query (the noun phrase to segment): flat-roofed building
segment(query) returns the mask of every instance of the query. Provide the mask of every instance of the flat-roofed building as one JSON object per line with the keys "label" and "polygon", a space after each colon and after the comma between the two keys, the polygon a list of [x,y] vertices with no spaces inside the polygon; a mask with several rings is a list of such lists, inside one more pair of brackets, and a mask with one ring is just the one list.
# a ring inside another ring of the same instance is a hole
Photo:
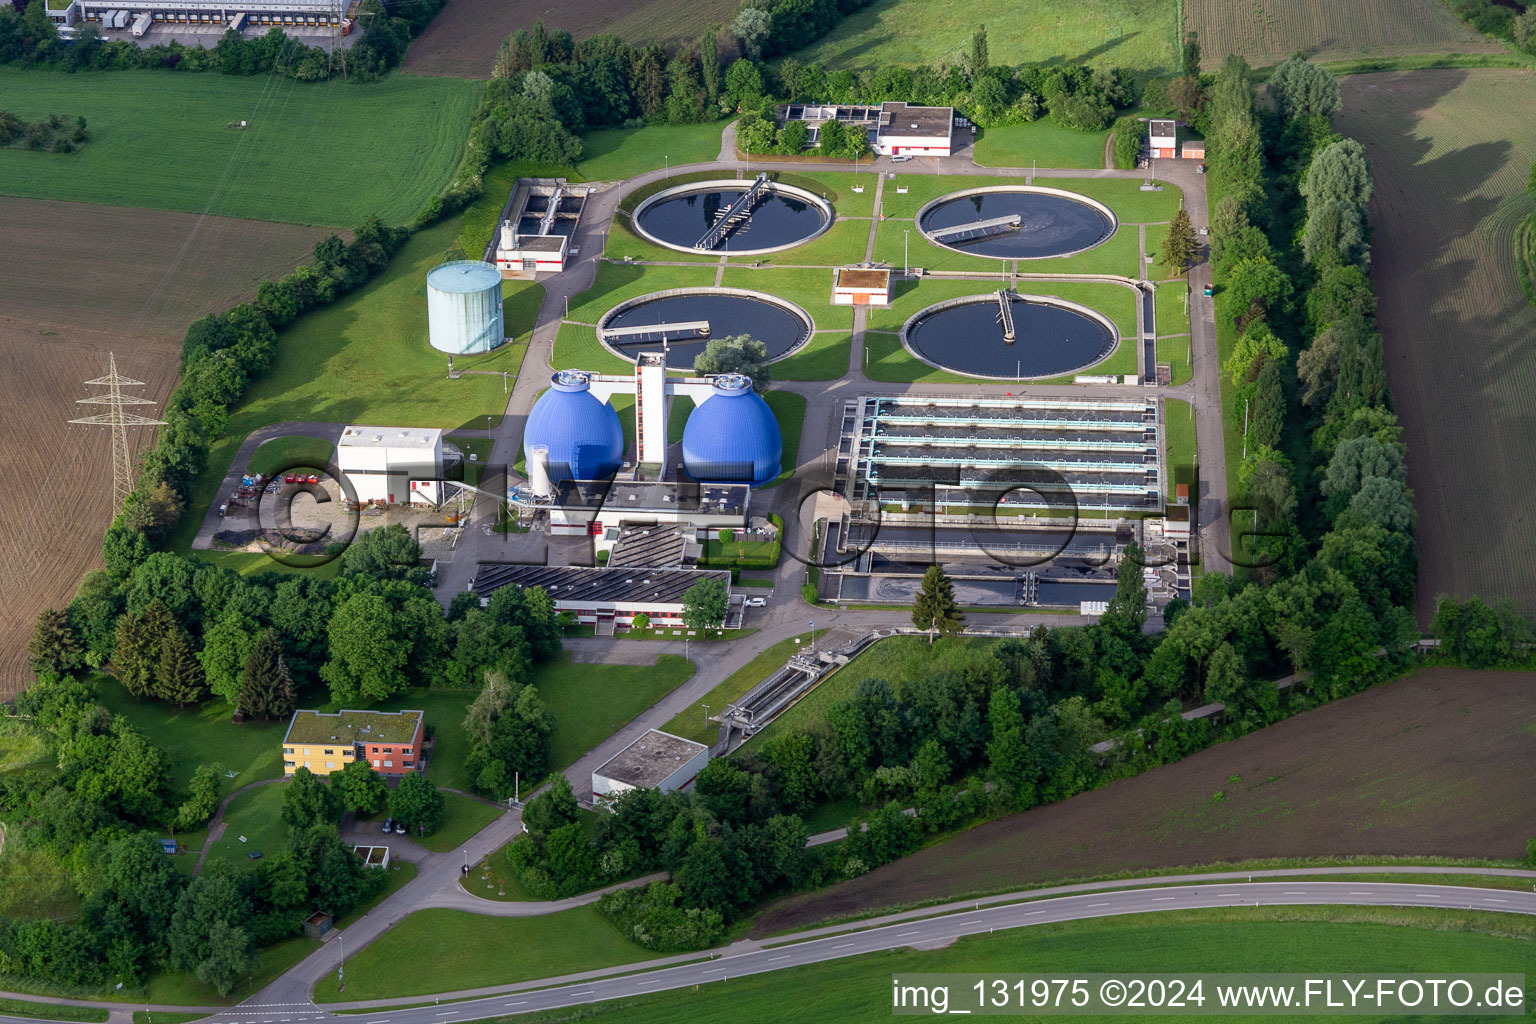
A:
{"label": "flat-roofed building", "polygon": [[708,746],[655,729],[649,731],[593,772],[592,789],[594,800],[615,797],[631,790],[652,789],[665,793],[675,791],[690,784],[710,760]]}
{"label": "flat-roofed building", "polygon": [[888,306],[892,299],[892,275],[889,269],[879,268],[843,267],[836,270],[832,299],[832,305],[865,305]]}
{"label": "flat-roofed building", "polygon": [[359,501],[384,501],[389,503],[418,502],[435,505],[442,502],[443,452],[442,431],[438,429],[356,425],[347,425],[337,443],[337,466],[352,486]]}
{"label": "flat-roofed building", "polygon": [[1152,157],[1156,159],[1174,159],[1178,158],[1177,141],[1177,121],[1170,119],[1151,119],[1149,123],[1149,147]]}
{"label": "flat-roofed building", "polygon": [[571,611],[579,622],[596,626],[600,635],[612,635],[614,625],[631,625],[636,615],[645,614],[654,626],[681,627],[685,592],[703,579],[718,581],[730,596],[730,571],[641,566],[593,567],[525,565],[482,562],[478,564],[470,587],[485,603],[498,590],[505,586],[538,587],[549,595],[557,612]]}
{"label": "flat-roofed building", "polygon": [[751,489],[748,484],[708,484],[685,480],[627,481],[617,480],[567,480],[555,486],[548,506],[550,535],[602,535],[605,528],[626,524],[684,523],[703,529],[741,529],[746,527]]}
{"label": "flat-roofed building", "polygon": [[300,709],[293,716],[283,741],[284,774],[289,777],[301,766],[318,775],[328,775],[357,760],[367,760],[377,771],[387,776],[402,776],[419,768],[424,737],[424,712],[419,710],[394,711],[347,710],[331,713]]}

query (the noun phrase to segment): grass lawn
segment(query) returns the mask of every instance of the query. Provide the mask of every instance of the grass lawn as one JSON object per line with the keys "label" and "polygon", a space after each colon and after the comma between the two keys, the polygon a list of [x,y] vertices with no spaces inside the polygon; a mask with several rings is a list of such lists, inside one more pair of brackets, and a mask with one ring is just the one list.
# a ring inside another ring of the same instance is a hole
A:
{"label": "grass lawn", "polygon": [[851,330],[853,321],[853,307],[835,307],[830,304],[832,270],[816,268],[793,268],[755,269],[750,267],[728,266],[721,278],[721,286],[754,290],[772,295],[800,305],[812,318],[815,328],[823,330]]}
{"label": "grass lawn", "polygon": [[676,288],[713,286],[715,271],[713,266],[686,267],[652,266],[604,262],[599,266],[593,285],[571,301],[567,320],[595,325],[604,313],[625,300],[653,292]]}
{"label": "grass lawn", "polygon": [[1026,167],[1098,169],[1104,167],[1104,148],[1110,131],[1088,132],[1063,127],[1049,120],[1041,119],[1030,123],[989,128],[978,131],[974,148],[974,161],[981,166],[1020,168]]}
{"label": "grass lawn", "polygon": [[[475,865],[468,876],[461,877],[460,884],[465,891],[477,897],[496,902],[542,902],[522,888],[507,859],[511,846],[517,841],[532,841],[524,835],[501,847]],[[598,813],[578,808],[577,819],[591,837],[595,838],[600,819]]]}
{"label": "grass lawn", "polygon": [[325,470],[334,460],[335,448],[333,444],[313,437],[295,435],[274,438],[260,445],[253,454],[245,471],[256,474],[271,475],[276,472],[305,468],[317,471]]}
{"label": "grass lawn", "polygon": [[1189,335],[1172,337],[1161,337],[1156,340],[1156,358],[1159,363],[1169,363],[1171,370],[1171,384],[1176,385],[1187,382],[1192,377],[1191,352],[1191,339]]}
{"label": "grass lawn", "polygon": [[209,861],[222,860],[239,869],[254,867],[258,862],[251,859],[250,854],[259,851],[265,856],[272,856],[284,845],[288,829],[281,819],[287,782],[274,782],[240,793],[231,803],[224,817],[226,829],[221,839],[213,844],[209,852]]}
{"label": "grass lawn", "polygon": [[778,421],[782,441],[781,472],[776,479],[764,485],[765,488],[772,488],[789,479],[796,469],[799,444],[806,410],[806,397],[792,392],[772,390],[764,398]]}
{"label": "grass lawn", "polygon": [[825,677],[811,692],[785,711],[767,727],[747,741],[760,749],[766,738],[788,732],[803,731],[814,722],[819,721],[831,705],[852,696],[861,681],[873,678],[885,679],[899,692],[902,685],[915,678],[949,670],[955,665],[970,661],[983,654],[995,641],[982,638],[941,638],[930,646],[924,637],[893,637],[877,642],[846,665]]}
{"label": "grass lawn", "polygon": [[340,560],[317,555],[307,566],[303,557],[288,557],[297,564],[290,565],[277,561],[264,553],[254,552],[215,550],[197,550],[189,553],[197,561],[224,567],[245,576],[268,571],[282,574],[303,572],[325,577],[335,576],[339,573]]}
{"label": "grass lawn", "polygon": [[25,720],[7,717],[0,720],[0,775],[34,765],[39,765],[49,760],[49,740],[35,724]]}
{"label": "grass lawn", "polygon": [[615,355],[598,341],[595,327],[580,324],[562,323],[558,330],[551,358],[551,366],[556,369],[579,369],[595,372],[615,374],[633,374],[633,364]]}
{"label": "grass lawn", "polygon": [[[328,977],[315,988],[315,1000],[322,1003],[420,995],[529,980],[581,970],[623,964],[655,957],[653,953],[629,942],[590,906],[533,918],[491,918],[448,909],[431,909],[415,912],[348,961],[347,992],[339,994],[334,976]],[[401,965],[430,965],[430,970],[401,970]]]}
{"label": "grass lawn", "polygon": [[700,124],[675,126],[655,125],[637,129],[614,128],[591,131],[582,136],[583,152],[574,169],[583,181],[626,179],[650,170],[690,163],[713,162],[719,154],[725,122],[716,121]]}
{"label": "grass lawn", "polygon": [[444,792],[445,802],[445,814],[438,830],[433,834],[423,837],[417,837],[416,841],[428,849],[439,853],[453,850],[483,829],[498,817],[504,809],[456,792]]}
{"label": "grass lawn", "polygon": [[235,778],[220,777],[220,797],[252,782],[282,776],[281,745],[288,724],[286,720],[268,722],[252,719],[238,725],[231,721],[232,709],[220,700],[210,700],[195,708],[182,709],[157,701],[142,701],[133,697],[111,676],[100,674],[91,677],[97,688],[99,701],[116,715],[121,715],[168,756],[172,785],[185,788],[199,764],[215,764],[236,773]]}
{"label": "grass lawn", "polygon": [[[1287,970],[1317,973],[1389,972],[1422,974],[1442,970],[1532,973],[1536,968],[1536,947],[1527,924],[1507,922],[1510,915],[1420,909],[1290,907],[1163,912],[1034,926],[963,938],[944,950],[922,951],[904,948],[675,991],[582,1006],[582,1021],[664,1024],[681,1020],[730,1020],[735,1024],[774,1024],[785,1019],[785,994],[793,993],[795,1019],[874,1023],[891,1019],[890,978],[924,972],[982,972],[1006,963],[1009,971],[1078,973],[1108,971],[1153,973],[1186,970],[1191,963],[1211,972],[1261,972],[1273,969],[1277,949],[1285,951]],[[544,1024],[572,1019],[568,1010],[519,1016],[517,1021]],[[1075,1016],[1076,1021],[1124,1021],[1126,1016]],[[1263,1021],[1273,1017],[1227,1015],[1226,1021]],[[968,1007],[952,988],[951,1011]],[[1337,1019],[1320,1015],[1292,1020]]]}
{"label": "grass lawn", "polygon": [[555,720],[551,766],[553,770],[562,770],[692,676],[693,664],[677,655],[660,655],[654,665],[601,665],[572,662],[566,653],[557,660],[537,667],[531,679]]}
{"label": "grass lawn", "polygon": [[133,1024],[188,1024],[193,1021],[202,1019],[208,1015],[200,1013],[180,1013],[165,1011],[147,1011],[135,1010],[132,1017]]}
{"label": "grass lawn", "polygon": [[[762,257],[734,257],[731,262],[738,264],[753,262],[760,259],[766,265],[837,266],[861,262],[864,258],[870,225],[868,219],[837,219],[825,233],[801,246]],[[823,271],[824,292],[829,294],[831,290],[831,271]]]}
{"label": "grass lawn", "polygon": [[1155,327],[1157,335],[1186,334],[1190,332],[1189,307],[1189,289],[1187,283],[1182,280],[1166,281],[1157,285],[1155,291]]}
{"label": "grass lawn", "polygon": [[[91,140],[75,154],[38,153],[14,147],[0,150],[0,191],[24,197],[156,208],[233,217],[352,227],[375,213],[388,223],[406,223],[447,183],[462,154],[480,84],[456,79],[393,75],[367,86],[342,81],[308,84],[271,76],[183,75],[159,71],[59,72],[0,68],[0,91],[7,109],[28,120],[56,113],[88,119]],[[246,120],[247,129],[227,127]]]}
{"label": "grass lawn", "polygon": [[1159,0],[1077,0],[1073,3],[977,4],[968,0],[879,0],[843,19],[831,33],[793,55],[804,63],[817,62],[830,69],[857,69],[954,61],[969,49],[973,31],[981,20],[987,25],[990,61],[994,64],[1042,63],[1124,68],[1140,74],[1173,71],[1178,40],[1175,6]]}
{"label": "grass lawn", "polygon": [[[230,1005],[246,999],[320,947],[320,941],[299,936],[260,949],[257,969],[244,986],[236,985],[227,996],[220,996],[189,973],[164,973],[150,976],[143,995],[146,1002],[173,1005]],[[160,1023],[160,1014],[155,1014],[156,1024]]]}
{"label": "grass lawn", "polygon": [[735,568],[751,570],[763,570],[775,568],[779,562],[780,546],[779,541],[734,541],[726,542],[715,538],[704,541],[700,566],[711,568]]}
{"label": "grass lawn", "polygon": [[711,713],[717,713],[728,704],[738,699],[784,664],[802,645],[810,643],[810,636],[808,632],[800,637],[787,639],[772,646],[729,676],[692,707],[676,716],[662,727],[663,731],[705,743],[713,743],[718,737],[718,725],[706,719],[703,705],[708,705]]}
{"label": "grass lawn", "polygon": [[14,1016],[76,1022],[105,1022],[109,1015],[107,1009],[101,1008],[37,1002],[10,998],[0,998],[0,1014]]}
{"label": "grass lawn", "polygon": [[413,236],[380,277],[330,306],[307,314],[280,335],[270,371],[254,382],[231,415],[227,429],[211,451],[208,466],[195,485],[193,501],[172,540],[172,548],[185,552],[201,520],[199,513],[212,498],[241,441],[256,428],[278,422],[304,420],[338,423],[366,423],[445,428],[485,428],[487,414],[497,421],[506,404],[501,371],[517,374],[544,288],[529,282],[504,282],[506,331],[517,341],[485,355],[455,358],[456,368],[498,371],[497,375],[467,374],[454,381],[446,378],[447,356],[428,345],[423,278],[454,242],[459,222],[453,218]]}
{"label": "grass lawn", "polygon": [[1180,482],[1191,482],[1196,461],[1196,427],[1190,404],[1179,400],[1169,399],[1164,402],[1167,478],[1165,485],[1166,497],[1171,501],[1174,496],[1175,485]]}
{"label": "grass lawn", "polygon": [[851,353],[851,335],[833,331],[821,331],[812,335],[811,339],[800,350],[771,366],[772,377],[779,380],[821,381],[838,379],[848,372]]}
{"label": "grass lawn", "polygon": [[1160,279],[1173,275],[1156,259],[1162,250],[1170,224],[1150,224],[1144,227],[1145,237],[1145,255],[1153,257],[1154,263],[1150,266],[1153,272],[1148,275],[1149,279]]}

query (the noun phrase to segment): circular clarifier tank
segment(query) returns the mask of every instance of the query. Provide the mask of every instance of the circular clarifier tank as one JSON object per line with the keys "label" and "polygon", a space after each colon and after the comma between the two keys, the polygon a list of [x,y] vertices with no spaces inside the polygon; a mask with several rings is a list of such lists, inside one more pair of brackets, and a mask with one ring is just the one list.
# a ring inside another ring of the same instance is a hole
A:
{"label": "circular clarifier tank", "polygon": [[1114,214],[1103,204],[1082,195],[1062,190],[1030,186],[996,186],[952,193],[927,203],[916,216],[917,226],[932,243],[966,254],[1002,259],[1037,259],[1072,255],[1102,244],[1114,234],[1117,224]]}
{"label": "circular clarifier tank", "polygon": [[[1002,302],[997,294],[972,296],[939,303],[922,310],[907,321],[902,330],[903,344],[917,357],[937,367],[973,376],[1006,379],[1055,377],[1084,369],[1106,359],[1114,350],[1119,337],[1107,318],[1086,307],[1054,298],[1006,293]],[[1007,327],[1011,320],[1013,337],[1010,341]]]}
{"label": "circular clarifier tank", "polygon": [[640,351],[660,351],[665,343],[669,366],[680,369],[691,368],[696,355],[703,351],[710,339],[747,335],[765,344],[769,360],[780,359],[808,341],[814,325],[808,313],[796,304],[764,293],[741,289],[703,287],[654,293],[633,298],[606,312],[598,324],[598,334],[606,348],[632,362]]}
{"label": "circular clarifier tank", "polygon": [[[824,232],[832,223],[834,213],[829,203],[808,189],[767,181],[753,193],[754,182],[735,178],[691,183],[663,190],[643,201],[633,213],[634,226],[643,237],[670,248],[690,253],[744,255],[766,254],[803,244]],[[736,207],[748,192],[753,192],[751,201]]]}

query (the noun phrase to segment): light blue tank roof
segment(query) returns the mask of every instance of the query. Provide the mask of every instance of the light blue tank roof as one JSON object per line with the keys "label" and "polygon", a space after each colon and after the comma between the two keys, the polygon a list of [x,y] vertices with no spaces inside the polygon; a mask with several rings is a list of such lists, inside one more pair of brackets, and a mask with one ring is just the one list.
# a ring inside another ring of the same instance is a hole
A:
{"label": "light blue tank roof", "polygon": [[428,273],[428,283],[438,290],[457,293],[473,293],[493,287],[500,287],[502,278],[496,267],[484,262],[467,260],[441,264]]}

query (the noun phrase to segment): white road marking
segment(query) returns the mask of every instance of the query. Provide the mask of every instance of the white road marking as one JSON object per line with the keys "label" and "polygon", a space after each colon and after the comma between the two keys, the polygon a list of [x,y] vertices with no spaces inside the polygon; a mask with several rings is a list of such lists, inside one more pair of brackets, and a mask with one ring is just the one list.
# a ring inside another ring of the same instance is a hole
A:
{"label": "white road marking", "polygon": [[1429,898],[1438,899],[1443,898],[1439,895],[1435,894],[1415,893],[1415,897],[1425,898]]}
{"label": "white road marking", "polygon": [[1373,895],[1373,893],[1369,891],[1351,891],[1347,894],[1358,896],[1366,896]]}
{"label": "white road marking", "polygon": [[1489,898],[1485,898],[1484,902],[1506,903],[1510,900],[1503,899]]}
{"label": "white road marking", "polygon": [[1101,902],[1087,905],[1090,908],[1107,906],[1111,904],[1108,902]]}
{"label": "white road marking", "polygon": [[1239,897],[1243,894],[1237,893],[1223,893],[1215,895],[1219,898],[1234,898]]}
{"label": "white road marking", "polygon": [[909,930],[909,931],[898,933],[896,937],[904,937],[912,935],[919,934],[921,930]]}
{"label": "white road marking", "polygon": [[1307,895],[1307,891],[1284,891],[1283,894],[1286,895]]}
{"label": "white road marking", "polygon": [[834,949],[838,949],[847,948],[855,945],[857,943],[851,942],[842,944],[832,947]]}
{"label": "white road marking", "polygon": [[1043,914],[1046,912],[1043,910],[1036,910],[1032,911],[1026,912],[1025,916],[1031,916]]}
{"label": "white road marking", "polygon": [[1153,901],[1171,901],[1175,899],[1175,897],[1169,896],[1167,897],[1157,897],[1153,898]]}
{"label": "white road marking", "polygon": [[655,983],[658,979],[645,979],[637,981],[637,985],[642,986]]}
{"label": "white road marking", "polygon": [[517,1001],[503,1004],[504,1006],[509,1007],[523,1005],[525,1005],[527,1001]]}
{"label": "white road marking", "polygon": [[774,962],[776,961],[790,958],[791,954],[785,954],[783,955],[769,958],[769,962]]}

